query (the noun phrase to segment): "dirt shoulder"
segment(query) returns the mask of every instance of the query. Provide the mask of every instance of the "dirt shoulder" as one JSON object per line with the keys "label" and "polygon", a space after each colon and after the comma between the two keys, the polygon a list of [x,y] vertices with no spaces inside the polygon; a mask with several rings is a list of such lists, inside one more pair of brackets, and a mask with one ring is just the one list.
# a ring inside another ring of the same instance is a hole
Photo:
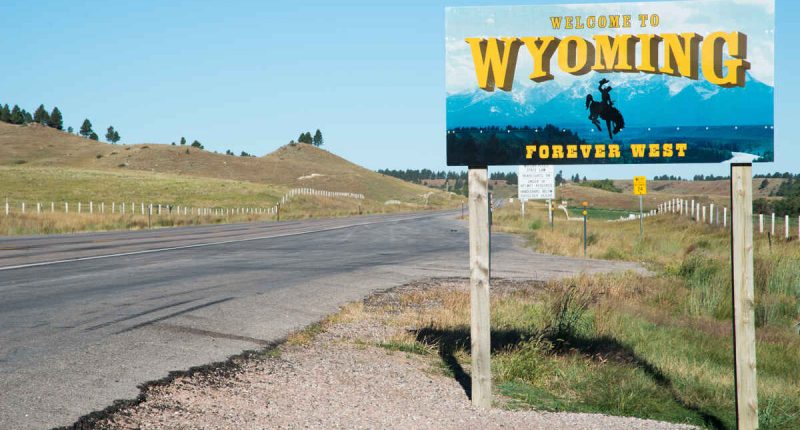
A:
{"label": "dirt shoulder", "polygon": [[[515,405],[498,394],[495,408],[483,412],[472,407],[468,398],[468,368],[454,373],[432,347],[420,347],[406,339],[419,339],[419,318],[432,311],[438,311],[453,291],[462,293],[468,288],[465,280],[438,280],[404,286],[349,305],[323,322],[291,336],[286,343],[260,354],[251,354],[228,364],[226,371],[203,371],[176,377],[169,382],[150,386],[143,393],[139,402],[123,407],[100,420],[81,424],[82,428],[155,429],[217,428],[222,429],[263,428],[470,428],[491,429],[508,428],[577,429],[683,429],[692,427],[639,419],[575,413],[554,413],[515,409]],[[495,295],[515,294],[521,289],[534,290],[542,286],[536,283],[498,282],[493,286]]]}

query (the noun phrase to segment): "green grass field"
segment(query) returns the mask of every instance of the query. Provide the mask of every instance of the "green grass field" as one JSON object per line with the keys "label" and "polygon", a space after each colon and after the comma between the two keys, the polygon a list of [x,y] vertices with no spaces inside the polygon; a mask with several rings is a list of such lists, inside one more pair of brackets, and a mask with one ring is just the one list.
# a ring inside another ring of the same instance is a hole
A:
{"label": "green grass field", "polygon": [[[651,277],[624,275],[587,277],[556,283],[546,300],[527,299],[521,313],[519,300],[494,303],[493,313],[512,317],[497,317],[497,330],[524,330],[526,341],[497,355],[495,375],[500,391],[513,398],[515,407],[598,412],[691,423],[710,428],[733,428],[735,424],[731,322],[729,231],[725,229],[698,224],[669,214],[645,220],[645,237],[639,238],[639,222],[607,223],[596,209],[589,222],[589,257],[643,262],[655,275]],[[765,236],[756,234],[755,268],[758,382],[761,428],[788,429],[800,428],[800,245],[799,241],[776,239],[770,244]],[[534,248],[542,252],[577,256],[582,254],[582,222],[562,222],[554,229],[542,228],[545,210],[527,211],[533,217],[523,221],[513,206],[497,212],[493,221],[499,229],[523,235]],[[566,319],[565,329],[554,333],[551,328]],[[564,316],[553,309],[573,308]]]}
{"label": "green grass field", "polygon": [[[111,171],[23,166],[15,167],[0,167],[0,205],[5,205],[6,198],[11,208],[10,217],[0,212],[0,235],[43,234],[134,229],[200,224],[275,220],[276,216],[269,214],[188,216],[174,214],[150,217],[141,216],[141,203],[200,208],[272,208],[290,188],[253,182],[129,170]],[[281,208],[281,220],[421,210],[457,206],[458,198],[442,193],[433,193],[428,197],[427,206],[423,197],[393,205],[385,205],[383,201],[368,198],[363,200],[315,196],[295,196]],[[124,202],[127,208],[126,215],[119,214],[120,205]],[[90,200],[93,204],[94,214],[87,214]],[[37,203],[41,204],[44,213],[36,214]],[[131,214],[131,203],[136,203],[136,214]],[[111,214],[112,201],[116,206],[117,213]],[[21,213],[22,202],[26,204],[26,214]],[[76,213],[80,201],[82,213]],[[65,213],[65,203],[69,205],[69,213]],[[99,213],[104,202],[105,214]],[[51,213],[51,201],[56,211]],[[392,191],[385,187],[384,194]]]}

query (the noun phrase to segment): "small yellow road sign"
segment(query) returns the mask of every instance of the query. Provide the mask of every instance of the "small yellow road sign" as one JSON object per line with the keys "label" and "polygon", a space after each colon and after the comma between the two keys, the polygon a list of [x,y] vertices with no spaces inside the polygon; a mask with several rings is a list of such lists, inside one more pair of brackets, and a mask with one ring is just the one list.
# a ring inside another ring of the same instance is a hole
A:
{"label": "small yellow road sign", "polygon": [[646,176],[635,176],[633,179],[633,189],[635,195],[646,195],[647,193],[646,180]]}

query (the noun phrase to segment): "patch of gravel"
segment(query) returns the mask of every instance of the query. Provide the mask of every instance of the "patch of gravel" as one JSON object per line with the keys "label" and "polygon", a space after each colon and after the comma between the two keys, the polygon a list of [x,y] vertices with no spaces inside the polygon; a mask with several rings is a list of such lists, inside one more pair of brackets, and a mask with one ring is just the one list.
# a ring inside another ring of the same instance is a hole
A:
{"label": "patch of gravel", "polygon": [[[627,429],[690,429],[695,427],[633,418],[615,417],[596,414],[513,411],[496,408],[486,411],[474,409],[458,382],[434,369],[430,357],[388,350],[372,345],[392,335],[392,330],[371,318],[356,322],[331,324],[308,345],[282,345],[275,357],[250,358],[233,372],[202,374],[179,377],[169,383],[148,388],[141,403],[120,410],[96,424],[102,428],[135,429],[253,429],[257,428],[284,429],[304,428],[319,429],[337,428],[360,429],[383,428],[419,429]],[[398,291],[390,291],[367,300],[364,304],[391,303]],[[454,288],[464,283],[444,281],[440,285]],[[418,288],[422,285],[412,285],[404,288]]]}

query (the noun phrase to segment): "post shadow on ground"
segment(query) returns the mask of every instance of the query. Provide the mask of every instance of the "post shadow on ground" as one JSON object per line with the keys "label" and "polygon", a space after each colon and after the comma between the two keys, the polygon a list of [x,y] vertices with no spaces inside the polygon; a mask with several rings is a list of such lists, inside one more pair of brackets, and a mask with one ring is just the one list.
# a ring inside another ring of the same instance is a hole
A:
{"label": "post shadow on ground", "polygon": [[[661,370],[638,355],[629,347],[610,336],[588,337],[562,334],[557,336],[545,334],[544,338],[553,344],[552,354],[566,355],[577,352],[590,357],[600,356],[607,360],[639,368],[643,370],[656,384],[669,392],[674,401],[682,407],[697,414],[709,428],[723,430],[727,428],[721,419],[697,406],[684,401],[670,379]],[[471,344],[469,326],[452,329],[442,329],[426,327],[411,331],[418,342],[436,347],[444,364],[461,386],[469,399],[471,399],[471,377],[456,359],[457,351],[471,352]],[[510,349],[533,337],[531,333],[519,330],[491,330],[491,353]]]}

